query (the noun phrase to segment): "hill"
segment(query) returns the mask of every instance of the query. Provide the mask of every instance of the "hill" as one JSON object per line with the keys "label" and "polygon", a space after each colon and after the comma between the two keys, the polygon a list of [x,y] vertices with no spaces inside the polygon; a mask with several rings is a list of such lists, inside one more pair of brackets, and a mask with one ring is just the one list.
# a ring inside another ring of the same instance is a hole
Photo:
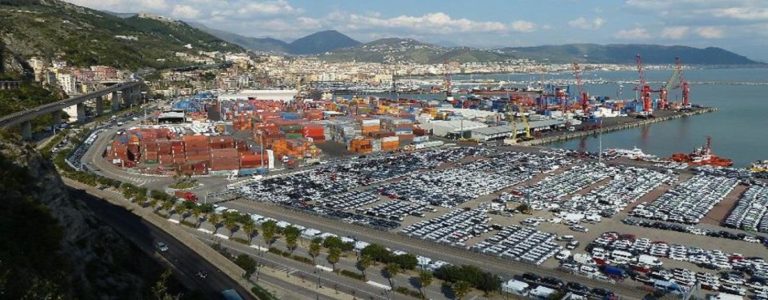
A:
{"label": "hill", "polygon": [[214,36],[223,40],[240,46],[246,49],[258,52],[281,53],[287,53],[288,51],[289,44],[283,41],[277,39],[266,37],[268,38],[263,38],[249,37],[221,30],[211,28],[199,23],[193,22],[189,22],[190,25]]}
{"label": "hill", "polygon": [[325,54],[318,56],[322,59],[329,61],[360,61],[384,63],[404,62],[421,63],[430,63],[434,61],[439,61],[449,50],[445,48],[431,44],[425,43],[412,39],[390,38],[386,38],[377,40],[351,48],[341,49]]}
{"label": "hill", "polygon": [[673,63],[675,57],[681,57],[686,64],[701,65],[731,65],[754,64],[758,63],[745,57],[720,48],[710,47],[702,49],[684,46],[669,46],[638,44],[612,44],[608,45],[586,44],[570,44],[566,45],[554,45],[531,47],[504,48],[499,50],[507,55],[514,57],[530,58],[539,61],[548,61],[554,63],[567,63],[576,60],[589,63],[600,63],[629,64],[634,63],[635,54],[641,54],[644,64],[668,64]]}
{"label": "hill", "polygon": [[308,35],[292,42],[288,46],[289,53],[294,54],[306,55],[311,54],[318,54],[334,50],[356,46],[361,44],[361,43],[335,30],[327,30]]}
{"label": "hill", "polygon": [[183,22],[145,14],[117,16],[56,0],[0,0],[0,39],[10,53],[24,57],[39,56],[51,58],[60,57],[71,64],[80,66],[95,65],[106,65],[134,69],[141,67],[165,68],[190,64],[175,58],[174,52],[195,53],[199,51],[242,51],[241,47],[231,44],[193,27]]}

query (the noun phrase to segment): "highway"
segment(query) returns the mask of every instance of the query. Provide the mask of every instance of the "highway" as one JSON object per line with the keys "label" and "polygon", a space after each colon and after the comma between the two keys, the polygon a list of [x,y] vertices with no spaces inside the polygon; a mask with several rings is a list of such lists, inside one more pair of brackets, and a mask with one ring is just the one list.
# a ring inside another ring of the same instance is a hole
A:
{"label": "highway", "polygon": [[0,127],[5,128],[13,126],[32,119],[38,116],[60,110],[73,105],[84,102],[91,99],[109,94],[113,92],[137,87],[142,83],[138,82],[127,82],[125,83],[119,84],[97,91],[87,94],[73,97],[55,102],[42,105],[25,110],[0,117]]}
{"label": "highway", "polygon": [[[186,285],[192,289],[198,289],[209,299],[221,299],[221,291],[234,288],[245,299],[251,299],[248,292],[244,290],[235,282],[182,243],[170,235],[121,207],[113,205],[101,199],[94,197],[82,190],[71,189],[70,193],[73,198],[81,201],[92,210],[99,219],[113,228],[128,239],[145,252],[151,253],[155,251],[155,242],[162,241],[168,245],[169,251],[159,253],[166,262],[170,264],[175,275]],[[199,278],[196,274],[201,271],[209,274],[205,279]]]}

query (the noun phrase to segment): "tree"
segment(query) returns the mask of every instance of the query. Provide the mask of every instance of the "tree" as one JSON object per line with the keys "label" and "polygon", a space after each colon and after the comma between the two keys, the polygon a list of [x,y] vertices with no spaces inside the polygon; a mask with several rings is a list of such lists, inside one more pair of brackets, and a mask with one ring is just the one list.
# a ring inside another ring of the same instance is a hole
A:
{"label": "tree", "polygon": [[356,267],[360,270],[363,276],[364,279],[366,276],[365,270],[372,265],[373,261],[373,259],[369,256],[361,256],[357,263],[356,262]]}
{"label": "tree", "polygon": [[370,244],[361,250],[360,256],[370,256],[374,261],[386,263],[390,262],[392,256],[391,252],[381,245],[377,244]]}
{"label": "tree", "polygon": [[265,222],[261,225],[262,229],[262,236],[264,240],[268,247],[269,248],[270,248],[273,242],[277,231],[277,225],[275,221],[274,220],[270,220]]}
{"label": "tree", "polygon": [[173,215],[173,202],[169,201],[165,201],[162,205],[163,210],[164,210],[168,213],[169,217]]}
{"label": "tree", "polygon": [[388,280],[391,288],[394,289],[393,282],[392,278],[393,279],[396,275],[400,273],[401,269],[399,265],[395,263],[388,263],[384,269],[384,275]]}
{"label": "tree", "polygon": [[329,251],[327,258],[327,261],[332,264],[332,267],[334,271],[336,270],[335,265],[339,262],[341,253],[341,249],[337,248],[330,248]]}
{"label": "tree", "polygon": [[233,218],[225,216],[224,218],[224,222],[225,226],[230,232],[230,236],[231,238],[236,231],[238,227],[237,226],[236,220]]}
{"label": "tree", "polygon": [[469,292],[471,287],[469,282],[464,281],[458,281],[452,285],[452,289],[456,299],[462,299]]}
{"label": "tree", "polygon": [[242,228],[244,233],[248,236],[249,245],[252,241],[253,236],[256,232],[255,224],[252,219],[247,219],[249,220],[244,223]]}
{"label": "tree", "polygon": [[186,218],[186,214],[188,210],[188,209],[186,206],[182,205],[178,205],[176,208],[177,213],[181,214],[180,215],[180,220],[182,221]]}
{"label": "tree", "polygon": [[299,229],[291,225],[291,226],[286,227],[284,231],[283,232],[284,237],[285,235],[286,245],[288,250],[292,255],[293,251],[297,248],[297,241],[301,233]]}
{"label": "tree", "polygon": [[220,225],[220,220],[221,222],[219,215],[214,213],[209,216],[208,220],[214,227],[214,234],[216,233]]}
{"label": "tree", "polygon": [[419,281],[419,290],[422,295],[422,298],[425,298],[424,291],[424,289],[430,285],[431,285],[433,278],[433,274],[425,270],[423,270],[419,272],[418,283]]}
{"label": "tree", "polygon": [[202,212],[199,206],[194,206],[191,211],[193,216],[195,217],[195,223],[196,227],[199,227],[200,225]]}
{"label": "tree", "polygon": [[315,261],[316,257],[320,254],[321,245],[319,240],[317,239],[313,239],[310,244],[309,249],[309,254],[313,259],[313,263],[317,263]]}
{"label": "tree", "polygon": [[524,203],[522,204],[520,204],[517,208],[517,210],[524,214],[529,214],[531,213],[531,209],[529,205]]}
{"label": "tree", "polygon": [[154,210],[152,211],[157,211],[157,207],[158,203],[159,200],[154,198],[150,198],[149,202],[149,206]]}
{"label": "tree", "polygon": [[152,293],[155,299],[160,300],[171,300],[179,298],[173,296],[168,293],[167,282],[168,278],[172,275],[170,270],[165,270],[152,288]]}
{"label": "tree", "polygon": [[248,278],[255,272],[257,267],[257,263],[254,259],[249,256],[245,254],[242,254],[237,256],[234,262],[239,266],[245,270],[244,278]]}
{"label": "tree", "polygon": [[393,262],[397,263],[403,269],[409,270],[413,270],[418,264],[418,260],[415,255],[411,254],[401,254],[403,255],[399,255],[392,257],[390,261]]}

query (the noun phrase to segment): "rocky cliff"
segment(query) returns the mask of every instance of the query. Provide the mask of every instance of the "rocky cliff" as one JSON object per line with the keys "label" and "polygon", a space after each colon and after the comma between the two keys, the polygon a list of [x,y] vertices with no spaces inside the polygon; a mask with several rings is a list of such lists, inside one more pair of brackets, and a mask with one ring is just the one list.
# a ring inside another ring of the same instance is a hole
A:
{"label": "rocky cliff", "polygon": [[0,298],[13,299],[139,299],[147,297],[148,285],[143,275],[141,254],[109,227],[99,222],[88,208],[71,197],[51,163],[43,158],[33,147],[4,134],[0,139],[0,210]]}

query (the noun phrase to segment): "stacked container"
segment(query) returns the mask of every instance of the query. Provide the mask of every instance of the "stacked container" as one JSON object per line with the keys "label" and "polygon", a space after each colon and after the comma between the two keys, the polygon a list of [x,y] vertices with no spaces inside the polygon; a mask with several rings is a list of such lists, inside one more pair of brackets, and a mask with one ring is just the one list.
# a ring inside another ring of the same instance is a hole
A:
{"label": "stacked container", "polygon": [[210,150],[210,167],[211,171],[235,170],[239,169],[240,163],[240,158],[238,153],[236,149],[231,148],[229,149],[214,149]]}
{"label": "stacked container", "polygon": [[381,150],[384,151],[393,151],[398,149],[399,145],[399,137],[397,136],[394,136],[390,137],[383,137],[381,140]]}

